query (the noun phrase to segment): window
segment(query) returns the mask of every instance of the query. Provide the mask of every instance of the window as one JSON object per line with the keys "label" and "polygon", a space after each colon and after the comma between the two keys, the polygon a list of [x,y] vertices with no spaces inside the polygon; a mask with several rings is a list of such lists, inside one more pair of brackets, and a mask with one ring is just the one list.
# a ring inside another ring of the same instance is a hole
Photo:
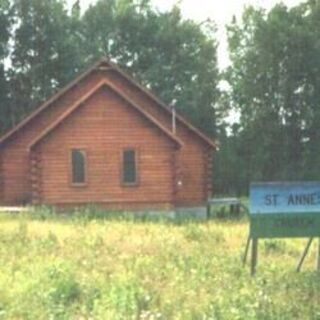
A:
{"label": "window", "polygon": [[71,151],[72,173],[72,184],[77,185],[84,185],[86,182],[86,156],[84,150],[74,149]]}
{"label": "window", "polygon": [[137,182],[137,178],[136,157],[136,151],[133,149],[128,149],[123,151],[123,158],[122,165],[123,163],[122,174],[122,180],[123,184],[128,185],[135,185]]}

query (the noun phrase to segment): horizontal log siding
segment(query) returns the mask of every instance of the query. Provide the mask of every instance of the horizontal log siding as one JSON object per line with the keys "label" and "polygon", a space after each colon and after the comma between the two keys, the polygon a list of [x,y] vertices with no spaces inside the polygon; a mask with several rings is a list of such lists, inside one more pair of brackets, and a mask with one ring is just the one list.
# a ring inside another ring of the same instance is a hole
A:
{"label": "horizontal log siding", "polygon": [[41,203],[42,189],[42,179],[41,174],[42,172],[41,155],[38,149],[37,151],[34,151],[30,152],[30,179],[32,194],[32,204],[37,205]]}
{"label": "horizontal log siding", "polygon": [[[180,206],[185,206],[200,205],[205,203],[210,192],[211,195],[211,187],[208,183],[208,178],[211,168],[207,165],[208,147],[203,141],[184,125],[177,120],[176,132],[177,136],[181,139],[184,144],[183,148],[179,152],[177,159],[178,163],[175,165],[179,168],[180,176],[182,179],[182,186],[178,187],[176,203]],[[127,80],[123,79],[117,72],[110,70],[104,73],[108,79],[122,91],[126,93],[130,98],[142,107],[159,121],[171,131],[171,114],[165,110],[150,98],[145,95],[142,91],[138,89]]]}
{"label": "horizontal log siding", "polygon": [[182,184],[178,189],[176,200],[177,206],[191,206],[202,205],[206,202],[208,193],[207,186],[208,177],[207,164],[207,152],[203,145],[198,143],[195,137],[186,130],[181,130],[182,141],[186,141],[186,144],[178,155],[178,159],[180,178]]}
{"label": "horizontal log siding", "polygon": [[[129,203],[127,208],[131,208],[133,203],[149,204],[156,203],[166,206],[173,202],[173,176],[172,155],[175,149],[174,143],[170,140],[157,128],[153,124],[141,117],[139,113],[109,89],[104,88],[100,90],[46,138],[36,147],[41,149],[42,161],[42,201],[49,204],[86,203],[90,202],[110,204]],[[73,148],[86,150],[87,166],[87,184],[83,187],[75,187],[70,184],[70,151]],[[121,160],[123,148],[136,148],[138,161],[138,186],[123,186],[121,182]]]}
{"label": "horizontal log siding", "polygon": [[4,188],[3,192],[4,198],[4,204],[9,205],[19,204],[23,204],[26,200],[30,198],[31,194],[31,190],[29,178],[29,157],[27,151],[22,147],[17,147],[11,143],[3,152],[3,176]]}
{"label": "horizontal log siding", "polygon": [[207,197],[208,199],[212,197],[213,191],[212,186],[213,168],[213,152],[210,148],[207,152],[207,170],[206,170],[208,174],[207,175]]}

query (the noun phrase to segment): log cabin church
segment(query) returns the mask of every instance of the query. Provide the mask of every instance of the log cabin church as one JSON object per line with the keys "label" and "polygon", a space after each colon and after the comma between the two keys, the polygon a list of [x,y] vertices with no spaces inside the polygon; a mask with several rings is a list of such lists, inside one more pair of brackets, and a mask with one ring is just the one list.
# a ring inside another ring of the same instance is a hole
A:
{"label": "log cabin church", "polygon": [[76,206],[94,203],[111,209],[134,210],[173,210],[178,207],[198,207],[204,205],[211,193],[212,155],[216,147],[215,143],[180,115],[173,115],[171,110],[148,90],[137,83],[117,66],[106,59],[102,59],[68,85],[53,96],[15,127],[0,138],[0,205],[43,204],[63,206]]}

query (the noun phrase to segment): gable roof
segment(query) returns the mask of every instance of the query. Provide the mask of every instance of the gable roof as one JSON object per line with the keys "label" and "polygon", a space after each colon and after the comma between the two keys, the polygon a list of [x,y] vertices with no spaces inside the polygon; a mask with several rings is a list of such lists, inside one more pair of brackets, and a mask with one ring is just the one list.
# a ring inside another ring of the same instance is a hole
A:
{"label": "gable roof", "polygon": [[179,147],[183,146],[183,142],[175,135],[165,127],[152,116],[146,112],[142,109],[125,94],[119,90],[107,80],[102,80],[87,93],[83,96],[54,121],[33,140],[28,146],[29,150],[39,143],[41,141],[49,134],[53,131],[66,119],[86,101],[96,93],[100,89],[105,86],[110,89],[114,92],[129,104],[136,110],[146,119],[154,125],[159,129],[172,141]]}
{"label": "gable roof", "polygon": [[[42,112],[54,102],[92,72],[95,70],[103,69],[104,70],[115,70],[132,84],[143,92],[157,104],[166,111],[171,114],[171,109],[160,100],[150,91],[146,88],[142,86],[116,65],[105,58],[103,58],[96,63],[86,71],[77,77],[71,82],[52,96],[41,105],[33,112],[18,124],[1,137],[0,138],[0,146],[21,129],[26,125],[39,114]],[[177,120],[184,124],[187,128],[197,135],[201,140],[211,147],[215,149],[217,148],[217,144],[211,139],[194,126],[182,116],[180,114],[176,113]],[[153,117],[148,114],[148,116],[148,117],[153,119],[152,121],[158,123],[157,126],[161,126],[163,131],[170,132],[170,136],[174,136],[170,131],[163,126]],[[126,100],[130,100],[130,105],[134,104],[133,101],[126,96],[122,92],[121,95]],[[139,107],[139,111],[142,112],[146,115],[147,113]],[[121,92],[113,87],[113,91],[117,90],[118,95]],[[111,83],[108,83],[109,88],[110,87]]]}

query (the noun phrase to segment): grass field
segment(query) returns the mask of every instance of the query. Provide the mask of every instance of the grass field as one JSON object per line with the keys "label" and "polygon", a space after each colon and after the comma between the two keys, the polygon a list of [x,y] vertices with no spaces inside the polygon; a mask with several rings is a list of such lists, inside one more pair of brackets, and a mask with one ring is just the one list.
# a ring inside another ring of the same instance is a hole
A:
{"label": "grass field", "polygon": [[248,225],[246,221],[173,222],[163,221],[136,221],[132,219],[94,219],[87,216],[64,217],[36,214],[37,215],[0,216],[0,319],[210,319],[320,319],[320,278],[314,271],[315,247],[307,260],[302,273],[298,274],[293,270],[306,240],[273,240],[261,241],[259,248],[259,260],[257,276],[251,279],[248,268],[242,268],[241,261],[247,234]]}

